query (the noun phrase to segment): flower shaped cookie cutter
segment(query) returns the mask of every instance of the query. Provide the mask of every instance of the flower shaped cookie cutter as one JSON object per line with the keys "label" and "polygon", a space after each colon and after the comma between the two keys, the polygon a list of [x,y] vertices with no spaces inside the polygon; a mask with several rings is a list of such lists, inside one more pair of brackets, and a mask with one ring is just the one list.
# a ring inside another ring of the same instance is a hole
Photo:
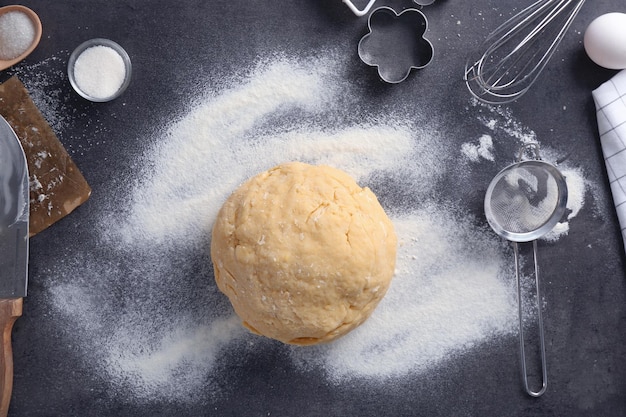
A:
{"label": "flower shaped cookie cutter", "polygon": [[416,9],[406,9],[399,14],[389,7],[384,6],[374,10],[370,15],[368,21],[369,33],[362,37],[358,45],[358,54],[361,60],[366,64],[377,68],[380,78],[387,83],[400,83],[408,77],[412,69],[420,69],[426,67],[432,60],[434,53],[434,49],[430,41],[424,37],[428,24],[426,17],[422,12]]}

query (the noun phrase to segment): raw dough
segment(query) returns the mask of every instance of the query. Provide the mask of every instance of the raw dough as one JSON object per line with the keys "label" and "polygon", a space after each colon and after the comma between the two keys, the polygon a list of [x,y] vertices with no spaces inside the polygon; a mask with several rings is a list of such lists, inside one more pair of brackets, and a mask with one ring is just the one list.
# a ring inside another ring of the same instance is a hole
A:
{"label": "raw dough", "polygon": [[230,300],[236,312],[251,331],[289,344],[308,345],[330,341],[350,331],[368,318],[387,290],[394,272],[397,241],[393,225],[369,188],[360,188],[349,175],[335,168],[292,162],[275,167],[248,180],[229,197],[219,212],[212,233],[211,253],[218,287]]}

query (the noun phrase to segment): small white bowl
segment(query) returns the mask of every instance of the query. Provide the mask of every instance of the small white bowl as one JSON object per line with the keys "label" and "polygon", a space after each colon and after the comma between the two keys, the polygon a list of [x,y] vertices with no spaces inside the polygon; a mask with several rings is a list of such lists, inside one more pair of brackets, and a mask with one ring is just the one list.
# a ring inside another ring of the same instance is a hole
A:
{"label": "small white bowl", "polygon": [[[95,38],[84,42],[75,49],[70,56],[68,64],[68,75],[70,83],[75,91],[84,98],[93,102],[105,102],[110,101],[120,96],[126,89],[130,83],[132,68],[130,57],[127,53],[120,45],[113,41],[101,38]],[[74,67],[77,59],[87,49],[96,46],[104,46],[109,47],[118,53],[124,62],[125,70],[125,78],[117,91],[112,95],[105,97],[95,97],[81,90],[75,78],[75,74]]]}

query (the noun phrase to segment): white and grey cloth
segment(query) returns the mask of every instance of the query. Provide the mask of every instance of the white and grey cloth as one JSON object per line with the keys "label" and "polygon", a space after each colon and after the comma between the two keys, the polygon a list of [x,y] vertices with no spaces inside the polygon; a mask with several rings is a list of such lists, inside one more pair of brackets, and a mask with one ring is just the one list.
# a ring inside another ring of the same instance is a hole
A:
{"label": "white and grey cloth", "polygon": [[626,243],[626,70],[622,70],[606,82],[592,92],[597,112],[597,120],[601,143],[614,202],[619,220],[622,236]]}

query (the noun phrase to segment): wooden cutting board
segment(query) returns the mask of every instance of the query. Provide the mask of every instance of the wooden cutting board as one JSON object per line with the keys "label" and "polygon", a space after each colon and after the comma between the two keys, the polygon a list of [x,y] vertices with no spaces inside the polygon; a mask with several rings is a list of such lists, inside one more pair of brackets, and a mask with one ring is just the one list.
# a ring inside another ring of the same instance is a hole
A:
{"label": "wooden cutting board", "polygon": [[13,128],[25,151],[29,169],[30,191],[30,221],[29,228],[30,236],[35,235],[69,214],[88,199],[91,193],[91,188],[29,95],[27,90],[15,75],[0,85],[0,113]]}

